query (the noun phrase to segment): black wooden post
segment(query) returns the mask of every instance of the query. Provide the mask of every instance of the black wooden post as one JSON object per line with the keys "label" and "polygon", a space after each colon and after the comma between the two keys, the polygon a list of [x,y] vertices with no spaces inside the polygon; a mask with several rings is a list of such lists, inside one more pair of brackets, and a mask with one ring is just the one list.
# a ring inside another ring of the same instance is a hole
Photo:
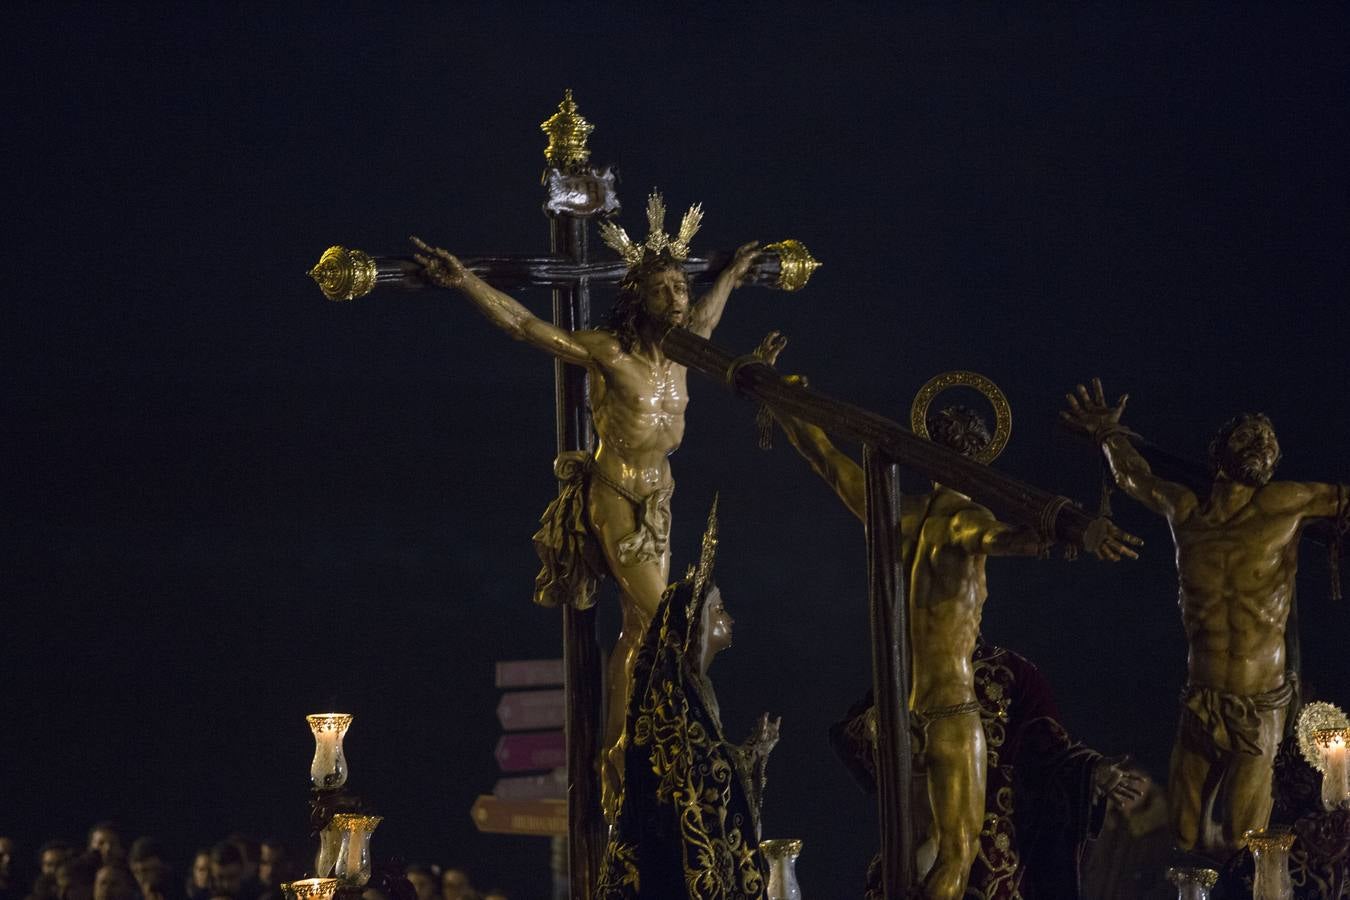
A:
{"label": "black wooden post", "polygon": [[[563,635],[565,714],[564,728],[567,752],[568,854],[570,893],[572,900],[591,900],[594,894],[605,838],[603,818],[598,802],[600,794],[597,763],[599,757],[602,712],[602,658],[597,637],[595,608],[580,610],[568,603],[563,610]],[[587,372],[582,368],[555,360],[555,403],[558,452],[593,449],[593,434],[589,412]],[[590,328],[589,282],[582,278],[553,289],[553,322],[568,331]],[[588,262],[586,219],[562,213],[550,216],[551,253],[580,265]]]}
{"label": "black wooden post", "polygon": [[912,756],[908,709],[911,654],[900,526],[900,493],[898,485],[898,467],[887,455],[870,447],[864,447],[867,558],[875,707],[877,719],[877,771],[879,828],[884,896],[889,900],[909,900],[915,879],[915,846],[911,810]]}

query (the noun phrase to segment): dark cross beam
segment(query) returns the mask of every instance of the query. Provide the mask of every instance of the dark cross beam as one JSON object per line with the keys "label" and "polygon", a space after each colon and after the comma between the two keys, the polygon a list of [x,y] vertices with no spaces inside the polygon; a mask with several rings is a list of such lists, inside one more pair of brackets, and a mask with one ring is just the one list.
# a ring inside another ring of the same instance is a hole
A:
{"label": "dark cross beam", "polygon": [[[569,89],[555,114],[540,126],[548,136],[545,209],[550,221],[550,254],[546,256],[506,255],[460,257],[463,264],[490,284],[501,289],[551,287],[554,323],[572,331],[591,327],[589,293],[592,285],[616,285],[628,269],[622,261],[592,261],[588,255],[587,219],[619,210],[612,172],[590,169],[585,139],[593,127],[578,114]],[[592,900],[607,838],[599,804],[598,763],[602,728],[602,657],[596,636],[595,609],[580,611],[569,604],[563,608],[563,642],[568,773],[569,873],[571,900]],[[309,273],[329,300],[350,301],[381,287],[431,288],[414,259],[402,256],[372,256],[362,251],[331,246]],[[554,361],[558,451],[592,449],[593,440],[585,369]],[[787,240],[769,245],[746,279],[748,284],[790,291],[803,287],[818,264],[800,242]],[[710,283],[735,255],[728,250],[684,261],[683,267],[692,285]]]}
{"label": "dark cross beam", "polygon": [[[617,285],[627,270],[623,261],[590,261],[570,257],[556,247],[552,256],[462,256],[459,260],[471,271],[498,289],[545,287],[566,289],[583,282],[592,285]],[[347,301],[363,297],[375,289],[388,287],[412,290],[435,287],[424,278],[421,266],[409,256],[372,256],[360,250],[331,246],[309,273],[330,301]],[[798,241],[789,240],[769,245],[747,275],[746,284],[789,291],[802,287],[819,264]],[[727,251],[686,259],[682,266],[692,286],[710,284],[733,257],[735,252]],[[552,219],[583,219],[587,216],[561,213]]]}
{"label": "dark cross beam", "polygon": [[1066,497],[1056,495],[1020,481],[915,434],[886,417],[783,378],[755,355],[736,356],[684,329],[676,328],[667,333],[661,348],[668,357],[781,412],[820,426],[828,432],[856,440],[882,453],[892,461],[965,494],[986,507],[1005,522],[1036,527],[1045,538],[1080,547],[1095,538],[1106,525],[1105,517],[1092,516]]}

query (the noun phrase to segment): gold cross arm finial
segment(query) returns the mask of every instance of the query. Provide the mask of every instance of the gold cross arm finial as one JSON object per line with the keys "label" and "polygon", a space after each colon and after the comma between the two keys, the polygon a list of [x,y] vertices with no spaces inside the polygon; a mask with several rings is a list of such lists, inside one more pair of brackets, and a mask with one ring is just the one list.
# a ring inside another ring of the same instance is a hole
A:
{"label": "gold cross arm finial", "polygon": [[585,165],[591,152],[586,147],[588,137],[595,127],[579,114],[571,89],[567,88],[555,114],[539,125],[549,141],[545,154],[546,162],[551,167],[561,169],[572,169]]}

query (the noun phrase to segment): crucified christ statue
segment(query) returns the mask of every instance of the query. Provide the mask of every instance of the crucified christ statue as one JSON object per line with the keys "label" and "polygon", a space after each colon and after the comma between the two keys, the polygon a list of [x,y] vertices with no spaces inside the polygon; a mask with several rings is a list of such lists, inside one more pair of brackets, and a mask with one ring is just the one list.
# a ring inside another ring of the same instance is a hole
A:
{"label": "crucified christ statue", "polygon": [[[902,499],[900,525],[903,556],[908,572],[912,672],[909,702],[915,754],[927,771],[927,804],[932,813],[928,849],[936,855],[920,889],[925,900],[958,900],[964,895],[985,817],[986,779],[986,744],[975,690],[973,657],[986,593],[985,563],[988,556],[1039,557],[1046,549],[1045,537],[1035,528],[1006,524],[968,497],[940,484],[928,495],[905,495]],[[866,522],[864,470],[833,445],[823,429],[789,416],[776,416],[795,448],[856,516]],[[931,417],[926,426],[934,441],[968,457],[978,458],[993,439],[978,412],[954,405]],[[1113,561],[1138,557],[1131,546],[1142,542],[1109,523],[1087,549],[1099,557]]]}
{"label": "crucified christ statue", "polygon": [[668,329],[681,326],[707,339],[717,326],[732,290],[743,282],[760,253],[757,241],[743,245],[699,302],[690,304],[687,278],[681,265],[703,214],[698,206],[689,209],[676,236],[664,234],[665,205],[658,194],[651,195],[647,211],[652,234],[640,245],[611,223],[601,226],[602,237],[622,255],[629,266],[606,328],[568,331],[539,318],[516,300],[474,275],[454,255],[413,238],[420,252],[415,257],[432,283],[462,291],[489,320],[509,334],[589,372],[592,417],[598,440],[593,453],[560,458],[554,467],[564,486],[543,517],[543,526],[534,540],[546,567],[536,583],[536,601],[548,605],[570,601],[583,608],[593,604],[596,578],[606,572],[614,577],[620,589],[621,631],[609,662],[603,743],[601,804],[607,818],[612,820],[622,781],[626,700],[638,648],[669,582],[670,501],[674,485],[667,458],[682,442],[687,402],[687,369],[666,358],[659,345]]}
{"label": "crucified christ statue", "polygon": [[1098,441],[1120,489],[1168,521],[1175,541],[1181,617],[1188,644],[1188,682],[1182,694],[1179,728],[1170,761],[1168,800],[1178,846],[1197,850],[1220,860],[1241,847],[1245,831],[1267,826],[1272,806],[1273,765],[1295,689],[1286,670],[1285,631],[1293,595],[1300,532],[1310,517],[1346,517],[1350,490],[1344,485],[1271,481],[1281,451],[1267,416],[1247,413],[1228,421],[1211,439],[1209,454],[1214,483],[1203,500],[1189,488],[1157,477],[1129,440],[1129,430],[1119,423],[1127,397],[1108,405],[1100,381],[1094,378],[1091,392],[1081,384],[1067,398],[1064,422]]}

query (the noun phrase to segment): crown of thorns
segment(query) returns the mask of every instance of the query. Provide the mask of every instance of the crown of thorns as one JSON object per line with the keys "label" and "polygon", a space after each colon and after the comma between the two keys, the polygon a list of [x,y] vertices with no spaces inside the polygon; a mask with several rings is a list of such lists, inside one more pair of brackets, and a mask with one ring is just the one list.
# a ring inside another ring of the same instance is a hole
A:
{"label": "crown of thorns", "polygon": [[635,243],[621,226],[608,220],[599,224],[599,232],[603,241],[620,255],[630,268],[639,265],[647,253],[655,255],[665,251],[677,261],[684,261],[689,253],[689,244],[701,225],[703,214],[701,204],[695,202],[684,215],[677,233],[673,238],[664,231],[666,208],[662,195],[654,191],[649,195],[646,209],[649,231],[647,239],[641,243]]}

